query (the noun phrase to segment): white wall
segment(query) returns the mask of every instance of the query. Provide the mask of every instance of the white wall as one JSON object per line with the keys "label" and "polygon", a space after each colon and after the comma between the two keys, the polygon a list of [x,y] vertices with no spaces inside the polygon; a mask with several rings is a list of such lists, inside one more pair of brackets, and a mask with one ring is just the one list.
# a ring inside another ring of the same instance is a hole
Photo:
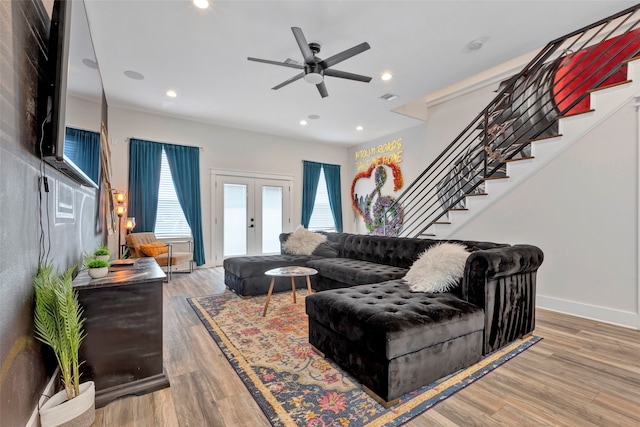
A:
{"label": "white wall", "polygon": [[512,243],[529,243],[540,247],[545,252],[545,260],[538,273],[537,306],[636,328],[640,325],[638,287],[638,120],[635,105],[629,104],[610,118],[516,189],[482,214],[454,233],[452,238],[498,241]]}
{"label": "white wall", "polygon": [[207,265],[211,265],[212,255],[211,199],[212,194],[210,173],[212,169],[234,170],[247,172],[294,176],[294,186],[292,192],[294,209],[292,223],[293,228],[301,222],[301,206],[303,159],[325,163],[338,164],[342,166],[341,174],[344,224],[345,231],[351,231],[351,223],[347,220],[350,208],[349,193],[350,179],[348,175],[347,148],[343,147],[291,139],[211,125],[203,123],[157,115],[109,106],[109,138],[112,156],[113,187],[117,189],[127,189],[128,183],[129,137],[154,141],[202,147],[200,161],[201,185],[201,199],[203,214],[203,236],[205,244],[205,257]]}

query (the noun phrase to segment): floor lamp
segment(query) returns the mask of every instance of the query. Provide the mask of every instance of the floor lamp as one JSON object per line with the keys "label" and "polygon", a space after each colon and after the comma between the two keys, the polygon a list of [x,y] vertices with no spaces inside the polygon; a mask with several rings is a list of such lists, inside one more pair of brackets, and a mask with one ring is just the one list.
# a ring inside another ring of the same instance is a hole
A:
{"label": "floor lamp", "polygon": [[118,259],[121,259],[122,255],[121,236],[121,228],[122,218],[126,211],[125,196],[125,192],[115,191],[114,197],[116,204],[116,214],[118,217]]}
{"label": "floor lamp", "polygon": [[122,217],[123,217],[126,210],[126,207],[124,203],[119,203],[116,207],[116,213],[119,218],[118,219],[118,255],[119,253],[118,259],[121,259],[122,255],[121,236],[121,231]]}

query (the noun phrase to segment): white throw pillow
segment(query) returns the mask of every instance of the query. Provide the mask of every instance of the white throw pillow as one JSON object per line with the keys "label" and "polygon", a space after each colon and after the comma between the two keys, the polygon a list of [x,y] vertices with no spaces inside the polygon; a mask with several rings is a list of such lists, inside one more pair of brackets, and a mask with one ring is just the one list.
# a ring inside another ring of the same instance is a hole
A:
{"label": "white throw pillow", "polygon": [[326,242],[327,238],[325,235],[309,231],[300,225],[289,237],[283,244],[284,249],[291,254],[300,255],[311,255],[316,248],[322,243]]}
{"label": "white throw pillow", "polygon": [[441,243],[431,247],[421,255],[413,264],[404,278],[408,283],[412,292],[446,292],[456,286],[460,278],[463,276],[465,264],[469,254],[464,245],[452,243]]}

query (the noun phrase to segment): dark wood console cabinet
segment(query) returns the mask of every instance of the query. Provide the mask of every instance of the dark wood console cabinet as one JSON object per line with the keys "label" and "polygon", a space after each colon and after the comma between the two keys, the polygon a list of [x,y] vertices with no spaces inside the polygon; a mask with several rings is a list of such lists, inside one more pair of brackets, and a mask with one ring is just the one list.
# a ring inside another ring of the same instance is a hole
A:
{"label": "dark wood console cabinet", "polygon": [[78,292],[80,303],[84,309],[86,337],[80,349],[80,359],[86,361],[81,367],[83,380],[94,380],[96,389],[96,407],[101,407],[122,396],[146,394],[169,386],[169,381],[164,371],[163,358],[163,294],[162,285],[166,276],[153,258],[139,258],[133,266],[110,268],[109,276],[99,279],[91,279],[86,271],[80,272],[72,284]]}

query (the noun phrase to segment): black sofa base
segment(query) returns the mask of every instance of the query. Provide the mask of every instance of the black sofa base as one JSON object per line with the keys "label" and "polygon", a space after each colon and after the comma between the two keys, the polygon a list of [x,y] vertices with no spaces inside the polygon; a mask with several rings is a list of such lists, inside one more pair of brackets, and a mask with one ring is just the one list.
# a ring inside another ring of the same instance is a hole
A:
{"label": "black sofa base", "polygon": [[[272,277],[264,275],[255,277],[240,278],[225,270],[225,277],[224,282],[231,291],[244,298],[260,295],[266,295],[268,291]],[[289,277],[276,277],[273,293],[291,291],[291,281]],[[295,278],[296,289],[307,289],[306,277],[301,276]],[[314,289],[314,277],[310,276],[312,287]]]}
{"label": "black sofa base", "polygon": [[[309,319],[309,343],[326,358],[330,359],[340,366],[360,383],[365,391],[379,403],[386,407],[393,406],[399,397],[403,395],[474,364],[482,359],[482,331],[478,331],[387,361],[374,354],[312,319]],[[401,377],[407,379],[396,384],[396,379]]]}
{"label": "black sofa base", "polygon": [[436,294],[412,293],[400,279],[378,284],[319,292],[307,297],[305,301],[309,322],[309,343],[326,357],[332,360],[378,397],[378,401],[385,406],[403,395],[474,364],[483,358],[483,310],[450,294]]}

